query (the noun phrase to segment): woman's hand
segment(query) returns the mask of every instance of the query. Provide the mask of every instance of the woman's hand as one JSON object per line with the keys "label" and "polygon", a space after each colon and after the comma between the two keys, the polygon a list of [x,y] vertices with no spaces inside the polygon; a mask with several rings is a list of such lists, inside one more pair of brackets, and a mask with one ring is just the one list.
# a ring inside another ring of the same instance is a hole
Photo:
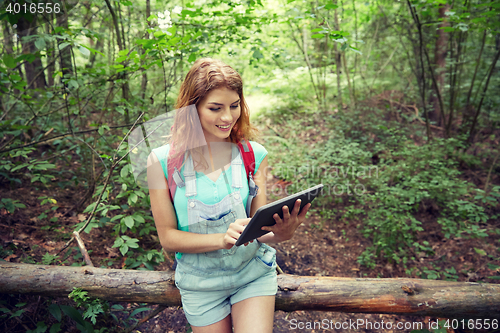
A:
{"label": "woman's hand", "polygon": [[[222,245],[223,249],[231,249],[234,245],[247,225],[251,219],[249,218],[245,218],[247,219],[238,219],[234,222],[230,224],[228,229],[224,235],[223,233],[223,241]],[[248,245],[248,242],[243,245]]]}
{"label": "woman's hand", "polygon": [[[271,231],[274,235],[269,240],[269,242],[276,243],[288,240],[292,238],[295,231],[298,227],[301,224],[305,221],[305,217],[308,211],[311,206],[311,203],[306,204],[300,212],[301,199],[298,199],[295,203],[291,214],[287,206],[283,206],[283,218],[282,220],[278,214],[274,214],[273,218],[276,220],[276,224],[272,226],[266,226],[262,227],[262,230]],[[266,237],[267,235],[261,236]]]}

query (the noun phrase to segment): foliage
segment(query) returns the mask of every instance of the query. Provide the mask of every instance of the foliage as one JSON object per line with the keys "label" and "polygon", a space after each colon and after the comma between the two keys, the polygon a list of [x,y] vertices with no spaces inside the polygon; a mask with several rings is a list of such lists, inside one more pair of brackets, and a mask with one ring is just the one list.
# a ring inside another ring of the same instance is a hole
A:
{"label": "foliage", "polygon": [[[320,200],[323,205],[343,202],[346,206],[343,219],[358,218],[363,221],[361,232],[373,241],[373,245],[367,248],[357,260],[364,265],[373,268],[379,258],[385,258],[391,262],[406,264],[418,255],[430,255],[434,253],[428,242],[417,243],[417,234],[425,230],[421,218],[431,215],[439,226],[443,237],[488,237],[486,226],[499,216],[488,214],[484,206],[484,193],[473,184],[462,180],[459,165],[463,156],[463,141],[456,139],[436,139],[424,145],[418,145],[402,130],[381,122],[371,116],[379,114],[377,110],[364,109],[357,114],[343,113],[329,119],[326,125],[331,136],[311,149],[292,137],[282,142],[275,154],[276,161],[271,161],[276,176],[295,182],[290,186],[291,192],[320,183],[325,185],[324,195]],[[456,272],[446,270],[443,274],[429,268],[421,273],[426,278],[453,277]],[[364,119],[361,123],[352,124],[352,119]],[[293,121],[289,121],[287,126],[298,126]],[[304,126],[305,132],[315,127]],[[495,200],[496,195],[492,194],[488,200]],[[481,193],[475,196],[470,193]]]}

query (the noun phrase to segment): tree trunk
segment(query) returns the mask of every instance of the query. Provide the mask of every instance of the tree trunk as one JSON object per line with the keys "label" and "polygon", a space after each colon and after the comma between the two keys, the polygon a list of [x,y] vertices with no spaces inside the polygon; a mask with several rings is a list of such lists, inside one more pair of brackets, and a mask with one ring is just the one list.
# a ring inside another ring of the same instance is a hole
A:
{"label": "tree trunk", "polygon": [[[144,103],[146,97],[146,93],[148,81],[147,72],[145,69],[141,69],[142,71],[141,92],[142,92],[141,97]],[[149,28],[150,23],[147,20],[151,15],[151,11],[150,0],[146,0],[146,16],[145,14],[146,21]],[[149,39],[149,33],[146,33],[145,38],[145,39]],[[141,47],[140,53],[143,55],[144,51]]]}
{"label": "tree trunk", "polygon": [[[120,35],[120,27],[116,13],[111,4],[109,0],[105,0],[107,6],[111,14],[116,36],[119,49],[121,51],[125,49],[125,45],[124,36]],[[122,87],[122,96],[124,100],[129,101],[129,95],[130,90],[128,81],[123,71],[118,76],[119,79],[124,80]],[[128,107],[125,107],[125,123],[130,123],[130,117]],[[120,16],[121,12],[118,8]],[[122,27],[123,30],[123,24]],[[118,4],[119,6],[119,1]]]}
{"label": "tree trunk", "polygon": [[[71,46],[69,45],[60,50],[60,66],[64,78],[68,74],[73,74],[73,65],[71,59]],[[57,18],[57,27],[63,27],[68,29],[68,17],[65,15],[58,15]],[[60,43],[61,44],[65,42],[58,39],[58,44],[57,48],[59,48]]]}
{"label": "tree trunk", "polygon": [[445,13],[450,10],[449,4],[439,6],[439,18],[443,21],[438,25],[437,34],[437,39],[435,45],[435,55],[434,60],[436,67],[436,77],[437,87],[433,84],[433,88],[435,91],[435,95],[431,97],[431,101],[434,111],[429,114],[432,120],[436,121],[439,126],[446,126],[442,122],[442,114],[445,110],[441,110],[440,104],[437,97],[439,93],[442,95],[444,85],[446,70],[446,57],[448,50],[448,33],[442,28],[450,26]]}
{"label": "tree trunk", "polygon": [[[492,284],[442,281],[404,278],[376,279],[296,276],[283,274],[278,276],[278,290],[276,298],[276,309],[285,311],[308,310],[366,313],[403,314],[451,318],[500,318],[500,285]],[[174,276],[172,272],[145,271],[110,269],[90,267],[48,266],[2,262],[0,266],[0,293],[16,293],[33,294],[57,297],[66,297],[76,286],[88,292],[88,296],[101,298],[109,301],[164,304],[168,306],[181,306],[180,295],[174,283]]]}
{"label": "tree trunk", "polygon": [[[47,82],[48,86],[50,87],[54,86],[55,61],[57,52],[56,47],[57,49],[57,43],[51,42],[46,42],[47,44]],[[46,24],[45,31],[46,34],[51,34],[52,30],[52,25],[50,24]],[[48,14],[47,16],[48,20],[52,23],[52,14]]]}
{"label": "tree trunk", "polygon": [[3,53],[6,53],[13,56],[13,48],[12,33],[10,27],[10,26],[7,20],[3,20],[2,22],[3,26],[3,36],[4,40],[3,45]]}
{"label": "tree trunk", "polygon": [[[45,75],[43,71],[43,66],[40,57],[35,57],[34,61],[25,61],[24,64],[26,79],[28,84],[28,88],[44,88],[46,85]],[[18,24],[19,38],[21,41],[23,54],[35,54],[37,50],[34,43],[34,40],[26,41],[23,37],[31,36],[36,34],[36,29],[37,25],[36,16],[32,16],[34,17],[30,23],[25,17],[19,17]]]}
{"label": "tree trunk", "polygon": [[[338,109],[340,112],[343,108],[342,96],[341,81],[340,75],[341,71],[341,55],[339,51],[338,50],[337,42],[334,42],[334,52],[335,56],[336,72],[337,79],[338,93],[338,98],[339,104]],[[340,30],[339,26],[337,9],[334,9],[334,29],[338,31]],[[336,1],[335,4],[337,3]]]}

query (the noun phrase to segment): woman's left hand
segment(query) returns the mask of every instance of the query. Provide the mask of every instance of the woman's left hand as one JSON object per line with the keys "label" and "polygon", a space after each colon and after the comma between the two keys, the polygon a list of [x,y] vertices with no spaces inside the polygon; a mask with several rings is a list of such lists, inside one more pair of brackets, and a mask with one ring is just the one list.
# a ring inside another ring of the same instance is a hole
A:
{"label": "woman's left hand", "polygon": [[[278,214],[274,214],[273,218],[276,220],[276,224],[272,226],[265,226],[260,229],[267,231],[271,231],[274,235],[270,240],[272,243],[276,243],[288,240],[292,238],[295,231],[298,227],[301,224],[305,221],[305,217],[308,211],[311,206],[311,203],[306,204],[300,212],[301,199],[298,199],[295,203],[291,214],[287,206],[283,206],[283,218],[282,220]],[[261,236],[266,237],[267,235]]]}

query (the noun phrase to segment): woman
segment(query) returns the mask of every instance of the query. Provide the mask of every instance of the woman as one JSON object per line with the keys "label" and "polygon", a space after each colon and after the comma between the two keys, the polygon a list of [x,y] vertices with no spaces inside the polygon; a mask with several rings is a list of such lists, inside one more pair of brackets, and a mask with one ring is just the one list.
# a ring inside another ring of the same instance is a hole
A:
{"label": "woman", "polygon": [[[167,251],[176,252],[177,266],[175,276],[176,284],[180,291],[185,314],[194,332],[232,332],[232,326],[236,332],[272,332],[274,313],[274,301],[277,288],[275,250],[266,243],[276,243],[290,239],[296,229],[304,220],[310,204],[306,205],[299,214],[300,204],[299,199],[291,211],[283,206],[283,220],[275,213],[276,225],[262,228],[271,232],[241,247],[233,246],[250,220],[244,209],[249,196],[249,184],[255,183],[260,189],[251,203],[250,216],[260,207],[266,203],[265,188],[267,165],[267,150],[257,142],[250,142],[254,152],[255,168],[253,179],[247,180],[240,153],[236,145],[239,141],[252,139],[255,132],[249,121],[249,113],[244,98],[241,77],[234,69],[220,61],[206,58],[197,60],[188,73],[180,89],[170,144],[153,150],[148,162],[148,178],[153,215],[162,247]],[[176,188],[172,201],[169,189]]]}

